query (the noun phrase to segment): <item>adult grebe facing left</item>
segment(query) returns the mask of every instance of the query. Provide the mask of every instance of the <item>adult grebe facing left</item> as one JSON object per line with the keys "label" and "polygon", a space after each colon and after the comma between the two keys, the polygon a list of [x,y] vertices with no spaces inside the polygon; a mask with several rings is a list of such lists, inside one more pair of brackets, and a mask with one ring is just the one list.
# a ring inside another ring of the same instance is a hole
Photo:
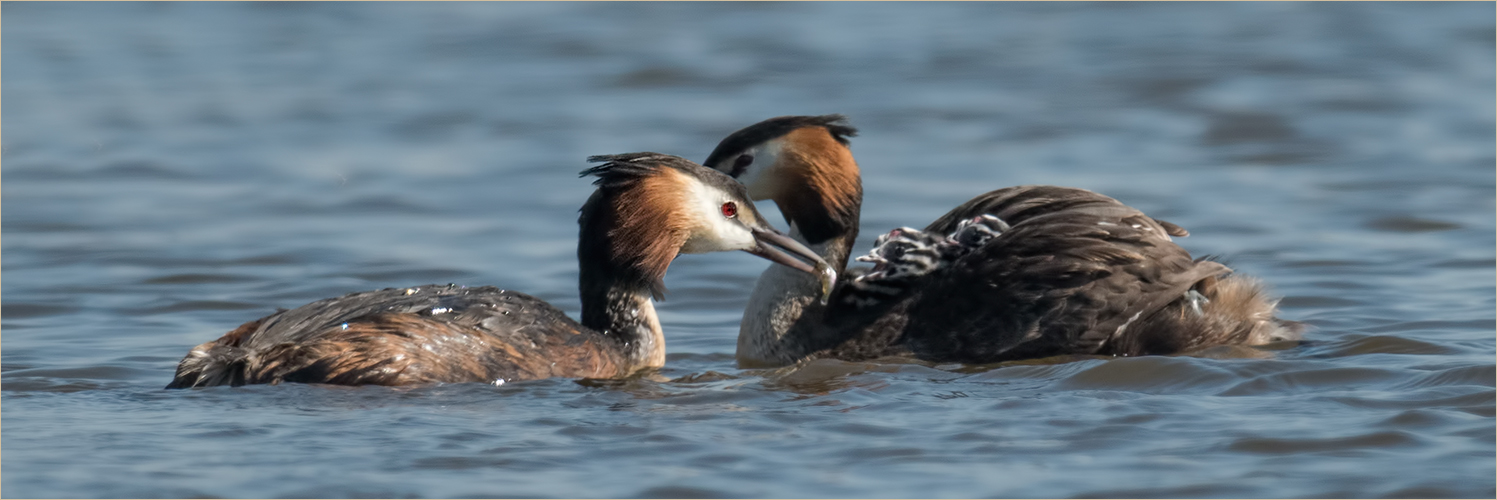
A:
{"label": "adult grebe facing left", "polygon": [[[401,385],[466,382],[503,383],[507,381],[555,377],[618,378],[664,365],[664,337],[651,299],[664,296],[663,276],[677,254],[742,250],[807,273],[818,273],[829,291],[835,275],[813,251],[774,230],[757,212],[744,187],[729,176],[674,156],[652,152],[590,157],[589,161],[605,163],[581,173],[596,176],[597,189],[580,210],[578,255],[583,322],[568,319],[559,309],[526,294],[489,287],[430,286],[363,292],[316,302],[246,323],[219,339],[194,347],[180,363],[170,388],[291,382],[355,385]],[[798,260],[780,248],[807,259]]]}
{"label": "adult grebe facing left", "polygon": [[[878,247],[865,259],[878,264],[864,275],[849,270],[827,306],[816,300],[821,284],[774,267],[762,273],[743,315],[738,345],[738,359],[745,365],[782,365],[813,357],[861,359],[898,355],[943,362],[983,363],[1071,354],[1130,356],[1177,353],[1219,344],[1251,345],[1298,338],[1302,325],[1276,318],[1276,302],[1257,281],[1209,259],[1194,259],[1170,237],[1188,234],[1183,228],[1151,217],[1112,198],[1082,189],[1054,186],[1016,186],[984,193],[955,208],[921,230],[902,228],[880,238]],[[847,140],[857,132],[839,115],[775,117],[730,134],[704,162],[745,182],[754,200],[773,199],[791,226],[790,235],[805,241],[841,274],[857,237],[862,197],[860,174]]]}

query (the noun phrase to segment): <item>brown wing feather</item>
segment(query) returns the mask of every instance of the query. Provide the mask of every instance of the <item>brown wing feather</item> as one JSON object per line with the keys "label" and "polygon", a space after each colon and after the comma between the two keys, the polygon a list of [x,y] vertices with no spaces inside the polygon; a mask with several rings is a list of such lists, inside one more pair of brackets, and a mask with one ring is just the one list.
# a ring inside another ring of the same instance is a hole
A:
{"label": "brown wing feather", "polygon": [[1141,212],[1110,197],[1084,189],[1045,185],[1027,185],[998,189],[978,196],[954,208],[928,225],[925,230],[948,234],[954,230],[960,221],[985,214],[993,215],[1012,225],[1017,225],[1031,218],[1062,211],[1089,214],[1105,219],[1126,219],[1172,236],[1186,236],[1189,232],[1174,224],[1149,217]]}
{"label": "brown wing feather", "polygon": [[975,253],[966,257],[924,286],[910,309],[911,321],[903,335],[912,350],[938,358],[982,362],[1062,354],[1095,353],[1135,315],[1146,314],[1184,293],[1196,280],[1219,269],[1197,269],[1186,252],[1171,244],[1163,247],[1153,232],[1085,211],[1056,211],[1028,218]]}
{"label": "brown wing feather", "polygon": [[447,382],[488,382],[536,379],[554,377],[615,376],[619,367],[607,350],[599,348],[598,339],[558,324],[537,325],[530,331],[510,325],[495,329],[457,321],[439,320],[416,314],[378,314],[349,322],[349,328],[329,327],[314,342],[303,344],[280,344],[261,352],[249,368],[248,383],[300,382],[351,385],[408,385]]}
{"label": "brown wing feather", "polygon": [[612,339],[583,328],[554,307],[529,295],[487,287],[471,288],[430,285],[420,287],[363,292],[317,302],[247,323],[216,341],[195,348],[180,364],[170,388],[288,382],[345,384],[402,385],[448,382],[492,382],[557,377],[618,377],[626,365]]}
{"label": "brown wing feather", "polygon": [[[1187,234],[1182,228],[1150,217],[1111,198],[1085,190],[1052,186],[1020,186],[988,192],[952,210],[925,228],[932,232],[951,232],[959,221],[987,213],[1011,223],[1012,228],[943,271],[932,275],[901,300],[883,310],[846,315],[828,329],[845,333],[822,353],[844,359],[906,353],[936,361],[989,362],[1067,354],[1109,354],[1128,355],[1170,353],[1200,343],[1226,340],[1240,343],[1284,334],[1284,322],[1272,319],[1273,307],[1260,288],[1240,286],[1224,264],[1192,258],[1169,237]],[[1187,314],[1185,294],[1194,287],[1211,299],[1203,314]]]}

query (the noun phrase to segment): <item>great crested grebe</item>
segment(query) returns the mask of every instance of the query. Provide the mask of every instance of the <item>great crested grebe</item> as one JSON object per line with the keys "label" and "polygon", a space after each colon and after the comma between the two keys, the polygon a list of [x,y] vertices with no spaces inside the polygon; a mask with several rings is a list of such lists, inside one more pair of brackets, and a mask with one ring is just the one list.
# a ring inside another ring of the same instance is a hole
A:
{"label": "great crested grebe", "polygon": [[[219,339],[193,348],[180,363],[169,388],[290,382],[354,385],[399,385],[466,382],[504,383],[508,381],[554,377],[617,378],[664,365],[665,341],[652,301],[665,293],[662,279],[677,254],[743,250],[805,273],[818,273],[828,291],[835,276],[813,251],[774,230],[756,210],[743,186],[728,176],[675,156],[649,153],[589,157],[590,162],[607,162],[581,173],[596,176],[596,190],[580,210],[578,254],[582,322],[575,322],[551,305],[526,294],[489,287],[427,286],[364,292],[323,300],[248,322]],[[800,255],[807,261],[798,260],[781,249]]]}
{"label": "great crested grebe", "polygon": [[863,259],[877,264],[871,271],[845,269],[858,232],[862,192],[859,169],[847,145],[856,132],[841,115],[776,117],[740,130],[725,138],[703,163],[745,182],[753,200],[773,199],[790,225],[790,235],[806,243],[842,276],[828,305],[815,300],[822,286],[811,276],[772,266],[759,277],[742,320],[736,356],[744,366],[778,366],[816,356],[852,360],[889,356],[910,356],[931,361],[980,363],[1068,354],[1135,355],[1175,353],[1216,344],[1259,344],[1298,337],[1301,325],[1275,318],[1277,300],[1268,296],[1260,283],[1209,259],[1194,259],[1170,238],[1189,234],[1179,226],[1150,217],[1111,198],[1087,190],[1053,186],[1019,186],[990,191],[960,205],[922,229],[901,228],[880,237],[875,249]]}

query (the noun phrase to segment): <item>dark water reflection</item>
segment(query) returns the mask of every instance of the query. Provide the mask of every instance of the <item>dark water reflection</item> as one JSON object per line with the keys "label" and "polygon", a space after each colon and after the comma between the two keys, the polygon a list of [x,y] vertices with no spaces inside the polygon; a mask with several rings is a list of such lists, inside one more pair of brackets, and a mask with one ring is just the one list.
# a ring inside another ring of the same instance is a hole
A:
{"label": "dark water reflection", "polygon": [[[1494,97],[1494,11],[1491,3],[999,4],[226,3],[4,3],[3,357],[4,497],[772,496],[943,497],[1489,497],[1494,495]],[[985,189],[1025,183],[1067,184],[1102,191],[1193,231],[1182,243],[1196,254],[1217,254],[1275,286],[1287,315],[1315,326],[1304,345],[1209,349],[1191,356],[1120,359],[1073,357],[979,366],[822,361],[776,370],[738,370],[732,359],[738,315],[763,261],[740,255],[687,256],[674,263],[661,313],[672,353],[659,376],[625,381],[545,381],[398,389],[293,386],[161,391],[187,348],[266,312],[352,291],[441,281],[523,289],[576,314],[575,212],[591,187],[574,177],[586,155],[655,149],[701,160],[725,133],[771,115],[846,112],[864,132],[853,142],[866,178],[865,234],[923,222]]]}

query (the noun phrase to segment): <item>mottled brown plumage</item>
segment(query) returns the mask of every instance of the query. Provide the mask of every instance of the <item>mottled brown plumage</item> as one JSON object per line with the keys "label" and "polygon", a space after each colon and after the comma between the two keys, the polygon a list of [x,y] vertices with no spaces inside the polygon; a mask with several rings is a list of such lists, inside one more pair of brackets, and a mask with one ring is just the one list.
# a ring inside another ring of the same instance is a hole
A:
{"label": "mottled brown plumage", "polygon": [[[932,275],[902,300],[871,316],[896,315],[907,318],[888,344],[928,360],[986,362],[1070,354],[1138,355],[1174,353],[1215,344],[1260,344],[1293,333],[1272,318],[1272,306],[1256,283],[1211,260],[1193,259],[1166,234],[1184,232],[1177,227],[1149,217],[1110,198],[1084,190],[1046,186],[1022,186],[986,193],[975,206],[958,207],[969,214],[949,214],[930,226],[930,231],[941,231],[949,220],[960,220],[974,212],[992,214],[1010,223],[1012,228],[976,252],[956,261],[950,269]],[[1194,288],[1209,300],[1201,313],[1193,312],[1186,294]],[[1255,309],[1259,316],[1242,315],[1242,308]],[[862,336],[888,334],[863,331]],[[840,317],[834,310],[827,317]]]}
{"label": "mottled brown plumage", "polygon": [[[200,345],[184,361],[171,387],[305,382],[350,385],[407,385],[446,382],[494,382],[557,377],[611,378],[629,375],[629,364],[617,339],[594,334],[578,323],[557,320],[563,313],[545,302],[525,294],[488,287],[469,288],[450,285],[427,285],[418,287],[362,292],[316,302],[247,323],[219,340]],[[231,359],[227,362],[197,353],[211,353]]]}

